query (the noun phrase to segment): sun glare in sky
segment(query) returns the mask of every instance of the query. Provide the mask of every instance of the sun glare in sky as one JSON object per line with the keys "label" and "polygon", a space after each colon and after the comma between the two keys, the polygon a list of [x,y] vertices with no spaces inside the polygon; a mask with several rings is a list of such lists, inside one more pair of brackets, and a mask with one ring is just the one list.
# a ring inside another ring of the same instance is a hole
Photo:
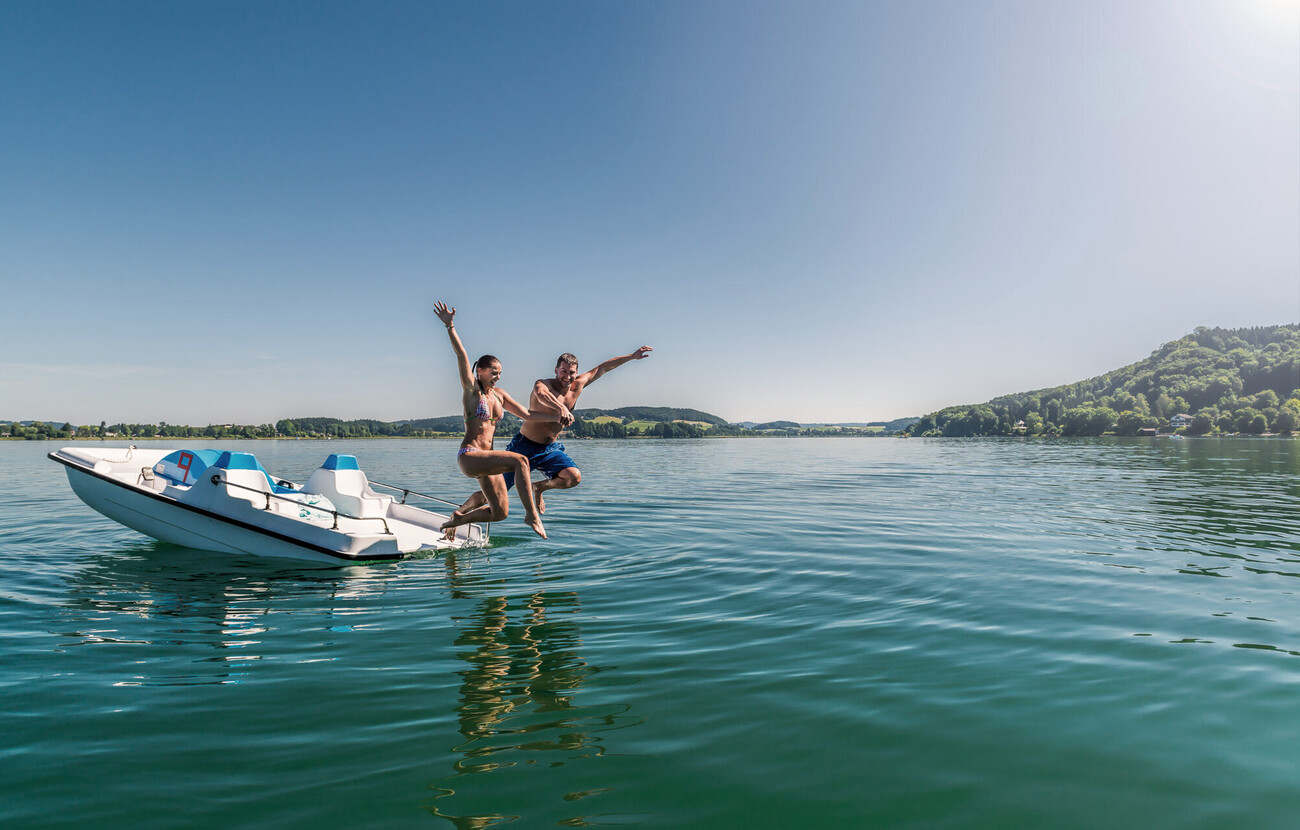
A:
{"label": "sun glare in sky", "polygon": [[1300,0],[1173,0],[1181,24],[1205,56],[1226,72],[1244,81],[1266,87],[1289,90],[1300,90],[1300,60],[1297,56],[1297,44],[1300,40]]}

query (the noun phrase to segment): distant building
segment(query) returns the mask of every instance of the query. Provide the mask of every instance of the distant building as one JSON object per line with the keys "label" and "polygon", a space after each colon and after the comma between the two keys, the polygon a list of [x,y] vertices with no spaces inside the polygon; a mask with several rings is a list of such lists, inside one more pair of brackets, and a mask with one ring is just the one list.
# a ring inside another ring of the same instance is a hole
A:
{"label": "distant building", "polygon": [[1176,414],[1170,418],[1170,426],[1174,428],[1178,428],[1190,426],[1193,421],[1193,416],[1186,414]]}

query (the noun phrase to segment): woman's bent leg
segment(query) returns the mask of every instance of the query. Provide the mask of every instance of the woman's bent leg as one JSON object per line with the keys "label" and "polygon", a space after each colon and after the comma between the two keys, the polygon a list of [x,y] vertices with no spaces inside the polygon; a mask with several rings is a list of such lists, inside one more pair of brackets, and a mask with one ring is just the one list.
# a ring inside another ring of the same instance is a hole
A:
{"label": "woman's bent leg", "polygon": [[[518,481],[526,483],[519,490],[525,513],[525,521],[541,538],[546,538],[546,534],[536,510],[532,489],[528,486],[530,471],[527,459],[519,454],[506,451],[477,451],[460,455],[457,463],[464,474],[480,479],[481,490],[489,503],[464,513],[456,512],[444,528],[452,528],[461,524],[477,521],[496,521],[508,514],[508,496],[501,473],[514,472]],[[494,479],[489,485],[488,479]]]}
{"label": "woman's bent leg", "polygon": [[502,475],[489,475],[478,478],[483,498],[486,504],[463,512],[459,509],[453,513],[451,519],[441,525],[440,529],[447,531],[449,540],[456,526],[479,522],[494,522],[504,520],[508,515],[508,498]]}

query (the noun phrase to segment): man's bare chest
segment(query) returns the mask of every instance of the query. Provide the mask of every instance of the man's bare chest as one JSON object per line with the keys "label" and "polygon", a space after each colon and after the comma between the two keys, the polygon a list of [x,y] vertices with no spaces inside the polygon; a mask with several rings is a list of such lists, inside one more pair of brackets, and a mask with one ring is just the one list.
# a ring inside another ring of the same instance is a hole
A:
{"label": "man's bare chest", "polygon": [[[572,409],[579,397],[582,390],[575,387],[571,387],[567,390],[562,391],[556,388],[556,384],[546,383],[546,387],[556,399],[568,409]],[[535,391],[532,396],[535,401],[538,396]]]}

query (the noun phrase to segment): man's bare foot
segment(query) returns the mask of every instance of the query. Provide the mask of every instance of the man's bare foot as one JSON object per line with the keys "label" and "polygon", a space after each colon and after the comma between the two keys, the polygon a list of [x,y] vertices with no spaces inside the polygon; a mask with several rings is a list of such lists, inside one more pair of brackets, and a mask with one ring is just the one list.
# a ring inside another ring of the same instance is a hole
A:
{"label": "man's bare foot", "polygon": [[525,523],[539,536],[544,539],[548,538],[539,516],[530,517],[525,519]]}
{"label": "man's bare foot", "polygon": [[534,498],[537,508],[539,514],[543,514],[546,512],[546,508],[542,493],[544,491],[534,488]]}

